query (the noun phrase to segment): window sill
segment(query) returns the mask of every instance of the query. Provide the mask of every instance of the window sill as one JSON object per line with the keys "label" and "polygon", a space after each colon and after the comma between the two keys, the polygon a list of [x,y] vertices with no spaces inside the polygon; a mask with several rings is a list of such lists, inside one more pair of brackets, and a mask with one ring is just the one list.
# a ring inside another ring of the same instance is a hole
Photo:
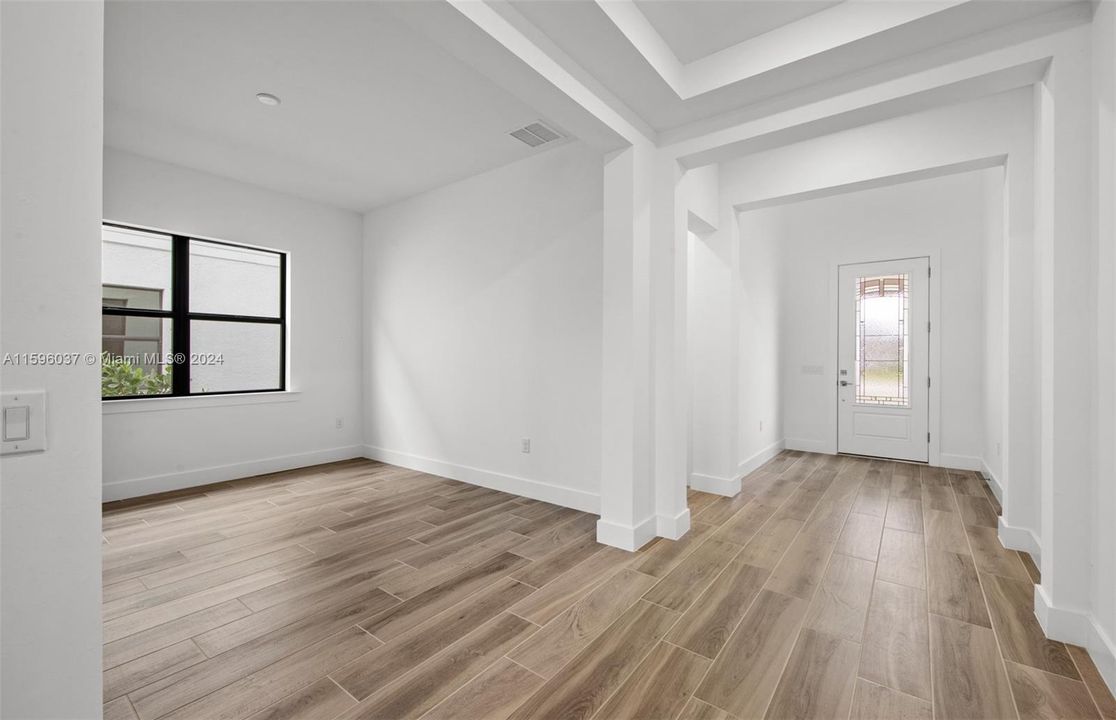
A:
{"label": "window sill", "polygon": [[193,396],[133,398],[120,400],[102,401],[102,415],[168,411],[292,402],[298,400],[301,394],[298,390],[270,392]]}

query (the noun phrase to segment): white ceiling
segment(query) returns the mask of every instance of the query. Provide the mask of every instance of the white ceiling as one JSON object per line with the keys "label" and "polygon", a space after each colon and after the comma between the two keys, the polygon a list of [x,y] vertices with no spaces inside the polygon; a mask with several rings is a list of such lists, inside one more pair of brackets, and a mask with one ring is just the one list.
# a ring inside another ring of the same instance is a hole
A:
{"label": "white ceiling", "polygon": [[686,63],[696,60],[838,4],[841,0],[751,0],[747,2],[726,0],[635,0],[635,4],[665,41],[680,62]]}
{"label": "white ceiling", "polygon": [[[549,82],[527,59],[536,51],[581,83],[646,137],[671,142],[887,80],[1045,32],[1053,25],[1039,15],[1088,5],[1088,0],[915,0],[906,4],[859,0],[477,0],[459,7],[443,0],[270,1],[110,0],[106,7],[105,72],[105,138],[108,146],[361,212],[552,148],[530,148],[506,134],[541,118],[603,153],[625,144],[602,116],[563,93],[563,80]],[[475,13],[525,36],[531,48],[498,41]],[[281,96],[283,105],[269,109],[254,99],[261,90]],[[847,28],[872,28],[851,36]]]}
{"label": "white ceiling", "polygon": [[[105,136],[109,146],[358,211],[436,187],[539,152],[508,136],[507,132],[541,118],[540,112],[400,20],[391,2],[109,2],[106,8],[106,67]],[[282,97],[281,107],[265,107],[254,98],[262,90]]]}
{"label": "white ceiling", "polygon": [[[808,45],[821,47],[762,70],[725,81],[713,82],[684,97],[625,33],[605,8],[633,0],[510,0],[507,7],[548,38],[564,54],[656,132],[673,139],[688,132],[705,132],[778,110],[785,100],[797,105],[908,73],[965,55],[979,53],[1004,39],[991,37],[996,32],[1017,32],[1016,40],[1050,31],[1037,17],[1084,3],[1073,0],[1030,0],[1022,3],[997,0],[912,0],[909,4],[852,0],[823,8],[806,1],[811,13],[759,36],[746,24],[723,23],[716,45],[736,39],[734,45],[719,52],[748,51],[758,42],[767,41],[762,50],[748,55],[753,61]],[[727,5],[732,7],[705,8],[700,0],[634,0],[650,24],[671,22],[674,34],[710,33],[710,23],[731,13],[777,22],[785,8],[772,10],[764,0],[711,0],[710,6]],[[840,40],[844,24],[826,22],[825,13],[856,10],[871,15],[875,6],[884,17],[900,8],[925,9],[925,17],[894,22],[891,26],[848,41]],[[711,76],[729,76],[742,67],[707,55],[683,64],[682,71]],[[659,35],[675,54],[678,41]],[[776,5],[798,5],[797,0],[786,0]],[[827,47],[827,33],[838,39]]]}

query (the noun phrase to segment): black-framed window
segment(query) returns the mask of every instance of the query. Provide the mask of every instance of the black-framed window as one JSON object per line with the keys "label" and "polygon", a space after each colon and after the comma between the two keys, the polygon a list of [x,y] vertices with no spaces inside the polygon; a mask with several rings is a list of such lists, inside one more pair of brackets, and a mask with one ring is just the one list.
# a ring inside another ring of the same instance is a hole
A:
{"label": "black-framed window", "polygon": [[283,252],[105,222],[103,226],[102,263],[102,397],[107,400],[159,396],[180,396],[279,391],[286,390],[286,292],[287,258]]}

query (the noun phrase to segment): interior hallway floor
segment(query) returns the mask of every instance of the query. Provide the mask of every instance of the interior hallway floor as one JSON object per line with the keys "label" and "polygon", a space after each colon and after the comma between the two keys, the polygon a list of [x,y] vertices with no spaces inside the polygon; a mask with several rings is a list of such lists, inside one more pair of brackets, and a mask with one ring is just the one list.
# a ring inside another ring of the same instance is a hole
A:
{"label": "interior hallway floor", "polygon": [[635,554],[596,544],[593,515],[365,460],[350,461],[108,505],[104,512],[104,681],[106,718],[248,718],[610,718],[1116,718],[1116,706],[1084,650],[1045,638],[1031,610],[1035,565],[997,541],[997,503],[977,474],[907,464],[786,451],[744,480],[744,493],[731,499],[691,491],[692,531],[680,541],[657,540]]}

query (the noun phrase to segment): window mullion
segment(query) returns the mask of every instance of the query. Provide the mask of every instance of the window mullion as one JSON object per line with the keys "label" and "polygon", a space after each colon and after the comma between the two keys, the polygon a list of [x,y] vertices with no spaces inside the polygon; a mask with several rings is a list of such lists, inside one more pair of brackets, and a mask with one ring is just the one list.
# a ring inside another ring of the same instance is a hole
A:
{"label": "window mullion", "polygon": [[287,256],[284,252],[279,255],[280,265],[280,280],[279,284],[280,298],[279,306],[280,322],[280,341],[279,345],[280,359],[280,389],[285,391],[287,387],[287,298]]}
{"label": "window mullion", "polygon": [[172,340],[173,360],[172,395],[190,395],[190,362],[189,279],[190,262],[189,249],[189,237],[174,235],[173,239],[172,256],[172,271],[173,275],[172,292],[173,334]]}

